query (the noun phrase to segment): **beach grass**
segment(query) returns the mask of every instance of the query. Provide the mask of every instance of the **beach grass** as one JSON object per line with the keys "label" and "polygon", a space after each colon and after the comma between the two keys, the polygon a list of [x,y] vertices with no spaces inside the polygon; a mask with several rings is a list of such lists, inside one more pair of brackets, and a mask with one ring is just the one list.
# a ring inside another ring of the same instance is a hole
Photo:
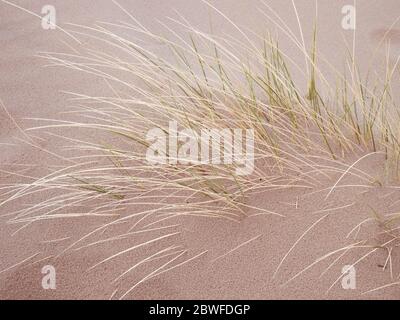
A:
{"label": "beach grass", "polygon": [[[169,232],[143,244],[136,244],[131,249],[175,235],[170,229],[177,225],[169,220],[185,217],[203,217],[232,220],[238,223],[250,215],[270,215],[284,218],[286,213],[271,211],[256,203],[248,203],[249,195],[264,194],[269,191],[299,188],[312,191],[322,187],[322,179],[332,179],[332,187],[325,192],[328,199],[344,177],[353,176],[368,186],[388,184],[385,178],[372,176],[358,168],[357,164],[374,155],[383,155],[388,179],[397,184],[399,176],[400,134],[399,115],[391,86],[399,62],[384,61],[385,69],[383,76],[371,69],[364,77],[358,70],[356,57],[349,53],[345,70],[338,70],[331,66],[329,72],[336,80],[334,86],[319,67],[321,57],[318,48],[318,26],[314,27],[310,49],[286,25],[278,24],[304,57],[306,67],[299,65],[279,47],[279,41],[271,35],[251,37],[209,3],[212,10],[224,17],[238,33],[238,38],[222,37],[196,29],[184,18],[170,20],[171,25],[164,25],[166,35],[154,34],[128,13],[129,22],[96,23],[92,26],[70,24],[66,30],[82,43],[74,45],[75,53],[43,52],[38,55],[45,59],[50,67],[64,67],[101,79],[108,89],[93,95],[77,92],[68,92],[72,106],[62,119],[33,118],[39,125],[25,130],[26,135],[42,134],[65,143],[70,156],[62,168],[41,177],[23,177],[25,181],[5,187],[1,206],[46,194],[46,199],[7,214],[11,223],[21,224],[20,231],[36,221],[94,216],[108,217],[109,221],[70,244],[64,251],[124,239],[135,233],[162,230]],[[156,128],[167,134],[170,121],[198,132],[211,128],[254,129],[254,171],[248,175],[237,175],[238,164],[185,164],[175,163],[155,166],[149,163],[145,153],[150,144],[146,137],[147,131]],[[171,263],[186,251],[173,245],[148,257],[139,264],[166,256],[173,256]],[[89,242],[90,237],[121,223],[130,224],[126,232]],[[398,214],[378,221],[388,233],[397,230]],[[291,69],[299,70],[307,81],[306,90],[299,88],[291,74]],[[79,139],[58,133],[63,129],[80,132]],[[265,8],[263,14],[273,21],[279,18]],[[124,254],[126,250],[104,259],[100,264]],[[144,279],[157,275],[167,264]],[[349,162],[356,155],[356,161]]]}

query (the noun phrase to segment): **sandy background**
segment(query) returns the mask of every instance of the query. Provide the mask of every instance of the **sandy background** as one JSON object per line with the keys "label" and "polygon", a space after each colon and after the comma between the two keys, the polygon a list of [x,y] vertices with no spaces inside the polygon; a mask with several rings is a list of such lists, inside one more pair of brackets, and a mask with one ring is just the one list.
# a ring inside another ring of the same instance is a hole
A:
{"label": "sandy background", "polygon": [[[319,276],[335,258],[318,264],[283,287],[285,282],[326,253],[349,243],[349,239],[344,239],[348,232],[361,221],[371,215],[371,206],[383,213],[394,212],[400,208],[395,202],[399,195],[390,188],[342,188],[325,201],[323,192],[310,195],[295,190],[258,195],[249,201],[265,204],[265,208],[286,214],[286,219],[275,217],[251,217],[238,224],[220,220],[197,219],[176,221],[185,225],[177,228],[178,235],[166,240],[173,244],[183,244],[190,252],[188,258],[207,250],[205,254],[182,266],[139,285],[128,297],[135,299],[231,299],[256,299],[309,298],[352,299],[365,298],[400,299],[399,287],[392,287],[362,296],[365,291],[396,281],[399,271],[399,259],[393,251],[394,280],[388,270],[382,270],[388,252],[379,250],[357,266],[357,290],[344,290],[338,282],[327,294],[327,290],[340,275],[343,265],[353,262],[367,251],[361,250],[347,256],[322,276]],[[134,241],[144,241],[143,236],[121,243],[89,248],[71,252],[57,259],[46,257],[66,247],[68,239],[100,225],[101,221],[93,219],[67,220],[35,224],[12,236],[18,226],[6,224],[7,214],[16,208],[1,208],[0,241],[0,298],[92,299],[109,298],[118,287],[112,281],[117,274],[131,266],[146,250],[138,251],[89,271],[87,269],[110,254]],[[56,31],[42,30],[40,19],[0,2],[0,96],[9,111],[22,127],[28,127],[32,124],[23,118],[34,117],[55,117],[70,104],[60,91],[95,92],[105,84],[81,74],[67,71],[57,72],[42,67],[46,62],[34,56],[41,51],[69,51],[70,39]],[[29,175],[38,175],[44,168],[58,164],[56,159],[43,151],[25,144],[14,145],[22,135],[3,110],[0,113],[0,183],[16,180],[9,172],[18,172]],[[375,48],[380,34],[392,25],[400,13],[399,0],[358,0],[358,14],[357,43],[356,48],[361,68],[368,68],[370,54]],[[175,9],[195,26],[207,30],[209,22],[209,9],[199,1],[146,1],[120,0],[121,5],[153,31],[163,32],[157,20],[166,21],[167,16],[176,17]],[[341,65],[344,54],[343,39],[351,43],[353,34],[341,28],[341,7],[352,1],[318,1],[319,19],[319,47],[324,56],[337,66]],[[72,1],[50,1],[56,7],[58,23],[91,24],[99,20],[114,21],[128,18],[109,1],[97,1],[82,0]],[[212,3],[237,24],[260,34],[273,26],[257,11],[263,3],[249,0],[219,0]],[[306,40],[310,39],[315,9],[313,0],[296,1]],[[290,1],[266,0],[289,26],[297,32],[297,23]],[[57,271],[57,290],[43,290],[41,286],[41,268],[48,263],[54,265]],[[333,215],[324,219],[300,242],[286,259],[277,275],[273,278],[277,266],[296,240],[329,209],[340,208],[332,211]],[[378,177],[382,170],[378,156],[360,164],[360,168]],[[213,12],[214,29],[219,34],[235,34],[230,25]],[[146,274],[146,268],[156,267],[157,261],[132,274],[119,287],[125,290]],[[50,3],[46,0],[25,1],[13,2],[39,14],[42,6]],[[281,47],[301,64],[303,60],[290,42],[281,34]],[[396,30],[391,35],[393,60],[400,52],[400,37]],[[40,141],[40,148],[62,152],[56,140],[49,139]],[[319,189],[330,187],[335,180],[324,181]],[[231,250],[256,236],[260,237],[231,252]],[[298,198],[298,206],[293,205]]]}

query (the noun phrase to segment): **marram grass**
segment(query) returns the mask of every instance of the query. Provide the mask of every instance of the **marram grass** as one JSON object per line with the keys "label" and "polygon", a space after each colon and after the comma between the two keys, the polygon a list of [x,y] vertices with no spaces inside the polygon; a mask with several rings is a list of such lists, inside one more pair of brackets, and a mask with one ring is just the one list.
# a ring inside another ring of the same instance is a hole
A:
{"label": "marram grass", "polygon": [[[162,231],[163,235],[116,253],[95,265],[106,263],[137,248],[175,236],[176,217],[203,217],[225,219],[239,222],[246,216],[259,214],[285,216],[247,201],[249,196],[274,190],[300,188],[312,190],[321,186],[320,179],[338,175],[339,179],[327,193],[328,198],[344,175],[353,175],[368,185],[384,184],[346,161],[349,155],[360,154],[359,161],[375,153],[384,153],[388,173],[395,180],[399,172],[400,138],[399,116],[391,90],[391,82],[397,66],[385,61],[386,71],[383,80],[378,76],[362,79],[356,65],[356,57],[349,55],[346,71],[329,70],[336,77],[335,86],[328,82],[319,67],[318,32],[315,26],[310,49],[294,37],[292,31],[282,27],[305,58],[307,68],[298,65],[280,49],[277,41],[270,35],[252,40],[238,26],[232,25],[238,32],[238,38],[224,38],[195,29],[185,20],[171,20],[175,28],[165,25],[167,36],[154,34],[129,15],[132,22],[98,23],[93,26],[70,25],[69,34],[82,42],[74,46],[74,53],[45,52],[39,54],[53,67],[65,67],[103,80],[108,88],[94,96],[83,93],[69,93],[73,106],[69,114],[73,120],[59,119],[34,119],[39,125],[25,131],[28,136],[41,132],[66,143],[71,153],[65,166],[39,178],[25,177],[23,182],[4,187],[2,206],[34,198],[43,200],[8,213],[11,223],[19,223],[23,229],[36,221],[94,216],[108,217],[108,221],[70,244],[63,252],[120,240],[138,233]],[[155,166],[148,163],[145,152],[149,145],[145,134],[154,127],[167,133],[169,121],[176,121],[180,126],[198,131],[210,128],[254,128],[255,169],[251,175],[237,176],[235,164],[209,165],[174,165]],[[172,259],[137,283],[120,297],[124,297],[142,282],[183,263],[171,267],[186,251],[180,246],[171,246],[149,256],[116,278],[116,282],[142,264],[167,257]],[[291,75],[291,69],[300,70],[307,80],[307,90],[299,89]],[[101,237],[102,232],[122,223],[129,223],[127,232]],[[60,130],[72,129],[79,134],[79,138],[59,134]],[[384,222],[385,227],[393,229],[398,215]],[[90,242],[92,235],[100,235],[100,239]]]}

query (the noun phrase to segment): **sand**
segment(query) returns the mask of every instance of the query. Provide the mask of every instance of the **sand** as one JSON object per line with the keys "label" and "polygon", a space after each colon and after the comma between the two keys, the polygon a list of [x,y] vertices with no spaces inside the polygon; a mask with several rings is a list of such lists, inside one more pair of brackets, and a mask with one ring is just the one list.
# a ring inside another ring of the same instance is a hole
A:
{"label": "sand", "polygon": [[[346,234],[365,219],[372,216],[371,207],[383,214],[392,213],[399,209],[400,203],[396,203],[399,193],[394,188],[377,186],[337,188],[326,200],[327,191],[341,176],[333,174],[313,190],[287,190],[258,194],[247,200],[286,216],[248,216],[240,224],[221,219],[191,218],[175,219],[178,226],[166,231],[158,231],[151,235],[139,235],[123,241],[85,248],[54,258],[60,252],[73,240],[104,222],[96,218],[64,219],[51,222],[37,222],[13,235],[19,226],[7,224],[7,214],[18,208],[11,206],[1,208],[0,233],[0,299],[100,299],[117,298],[151,271],[160,266],[160,261],[153,261],[129,274],[122,282],[112,283],[116,276],[134,264],[150,250],[160,250],[169,245],[183,245],[187,251],[185,258],[196,258],[170,271],[141,283],[124,298],[133,299],[400,299],[399,286],[394,286],[370,293],[365,292],[396,281],[400,269],[398,252],[393,248],[392,263],[383,270],[387,257],[386,249],[378,249],[356,266],[357,285],[355,290],[344,290],[339,279],[344,265],[353,263],[370,250],[363,249],[352,250],[325,272],[337,255],[314,265],[288,283],[286,282],[313,263],[316,259],[336,249],[357,241]],[[96,92],[105,84],[80,73],[42,68],[45,62],[35,56],[39,51],[71,51],[68,45],[71,39],[56,31],[42,30],[39,19],[0,2],[0,96],[9,111],[23,129],[33,125],[29,117],[46,118],[58,117],[70,105],[63,91]],[[19,180],[7,171],[36,176],[49,166],[60,165],[59,160],[40,149],[18,142],[23,136],[19,129],[9,118],[5,111],[0,110],[0,146],[1,184]],[[399,13],[397,0],[361,1],[358,6],[357,54],[361,68],[367,68],[370,54],[376,46],[380,36],[395,20]],[[208,28],[209,11],[201,1],[121,1],[121,5],[155,32],[163,32],[157,21],[165,21],[168,16],[176,17],[175,9],[198,28]],[[319,1],[320,50],[331,62],[339,66],[344,56],[343,38],[350,42],[353,36],[340,28],[341,13],[340,8],[349,1]],[[73,22],[88,25],[100,20],[115,21],[126,19],[126,15],[108,1],[78,1],[70,2],[58,0],[52,2],[57,9],[58,23]],[[262,3],[246,0],[230,1],[226,0],[212,2],[236,23],[261,35],[271,24],[256,10]],[[88,269],[103,259],[136,243],[173,232],[180,232],[147,248],[142,248],[92,269]],[[267,0],[290,27],[297,31],[297,22],[289,1]],[[295,1],[307,36],[311,34],[314,9],[313,1]],[[382,156],[372,155],[357,166],[373,176],[382,177]],[[57,290],[44,290],[41,285],[43,275],[40,270],[46,265],[52,265],[56,268]],[[231,25],[214,13],[213,22],[215,31],[221,35],[235,33]],[[16,1],[19,5],[38,13],[47,0]],[[377,243],[382,239],[373,239],[380,229],[373,225],[361,230],[357,239],[369,238]],[[64,152],[55,138],[40,141],[40,147],[55,152]],[[292,44],[281,35],[283,49],[297,61],[303,63]],[[390,35],[392,42],[392,59],[400,52],[399,32],[393,31]],[[355,178],[341,181],[341,185],[359,183]],[[288,252],[300,237],[320,219],[318,223]],[[348,158],[349,164],[358,158]],[[297,80],[301,82],[301,75],[296,75]],[[72,133],[79,138],[79,132]]]}

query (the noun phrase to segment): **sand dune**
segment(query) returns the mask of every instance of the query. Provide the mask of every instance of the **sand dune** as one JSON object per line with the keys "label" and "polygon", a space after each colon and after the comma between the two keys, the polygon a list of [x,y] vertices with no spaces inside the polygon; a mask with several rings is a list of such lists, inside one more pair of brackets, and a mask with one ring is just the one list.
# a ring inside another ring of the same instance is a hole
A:
{"label": "sand dune", "polygon": [[[394,246],[390,254],[390,264],[386,248],[378,248],[356,265],[357,285],[356,290],[345,290],[341,284],[342,269],[373,250],[366,248],[352,249],[334,264],[337,254],[313,265],[317,258],[366,238],[371,246],[387,241],[378,225],[373,224],[355,230],[346,238],[349,232],[364,220],[373,216],[373,208],[383,215],[396,212],[400,204],[396,202],[399,194],[393,181],[384,186],[378,184],[360,187],[338,187],[327,199],[327,192],[341,177],[341,173],[334,173],[327,178],[316,176],[322,182],[316,187],[305,190],[294,188],[253,194],[246,202],[283,215],[249,215],[239,223],[227,220],[183,216],[157,226],[166,228],[99,245],[84,246],[101,239],[100,234],[58,257],[73,241],[110,220],[109,218],[87,217],[38,221],[20,230],[21,225],[7,223],[11,213],[39,200],[32,196],[25,203],[10,202],[0,208],[0,299],[105,299],[119,297],[152,270],[160,267],[160,262],[155,260],[137,268],[119,281],[113,282],[116,277],[152,252],[174,245],[182,246],[186,252],[177,262],[182,264],[140,284],[124,298],[133,299],[400,299],[398,285],[371,292],[367,291],[395,282],[400,271],[398,252]],[[98,95],[108,89],[105,80],[72,70],[44,68],[46,61],[36,56],[41,52],[74,52],[75,41],[58,30],[42,30],[40,19],[0,1],[0,97],[8,111],[0,109],[0,180],[2,184],[17,183],[25,176],[39,177],[51,168],[55,171],[68,162],[59,159],[70,154],[55,136],[39,135],[30,145],[21,129],[36,126],[38,122],[27,118],[63,118],[72,102],[64,91]],[[219,36],[237,36],[236,29],[221,16],[200,1],[163,1],[119,0],[120,5],[155,33],[163,33],[166,29],[157,21],[168,22],[167,17],[177,18],[177,11],[197,28],[208,31],[211,14],[214,33]],[[400,51],[398,29],[388,31],[398,16],[399,6],[396,0],[375,1],[363,1],[358,4],[358,18],[356,54],[361,71],[366,72],[375,48],[386,33],[391,42],[391,59],[395,62]],[[348,1],[318,1],[319,48],[323,56],[338,68],[342,67],[346,40],[350,45],[354,34],[341,28],[342,8]],[[257,10],[264,7],[261,2],[246,0],[234,1],[224,0],[211,2],[235,23],[259,36],[271,28],[277,33],[281,48],[300,66],[304,66],[304,59],[290,40]],[[56,1],[52,2],[57,10],[57,24],[74,23],[88,25],[101,21],[127,20],[127,14],[110,1]],[[383,154],[374,154],[357,164],[357,168],[382,181],[386,180]],[[296,1],[306,41],[310,45],[315,7],[313,1]],[[298,35],[298,24],[290,1],[268,0],[267,2]],[[42,289],[42,268],[46,265],[53,265],[57,272],[57,290]],[[166,238],[91,268],[107,257],[132,246],[169,234]],[[16,4],[39,14],[47,0],[23,1],[14,0]],[[123,223],[103,232],[103,236],[126,232],[128,226]],[[57,134],[79,139],[82,132],[73,129],[56,130]],[[361,185],[362,181],[346,174],[339,185]],[[307,84],[301,72],[295,72],[294,81]],[[147,44],[162,55],[166,52],[162,45]],[[349,165],[354,163],[362,153],[343,159]],[[139,208],[127,206],[121,214],[129,214]],[[382,47],[375,54],[384,58],[385,51]],[[379,73],[385,66],[376,66]]]}

